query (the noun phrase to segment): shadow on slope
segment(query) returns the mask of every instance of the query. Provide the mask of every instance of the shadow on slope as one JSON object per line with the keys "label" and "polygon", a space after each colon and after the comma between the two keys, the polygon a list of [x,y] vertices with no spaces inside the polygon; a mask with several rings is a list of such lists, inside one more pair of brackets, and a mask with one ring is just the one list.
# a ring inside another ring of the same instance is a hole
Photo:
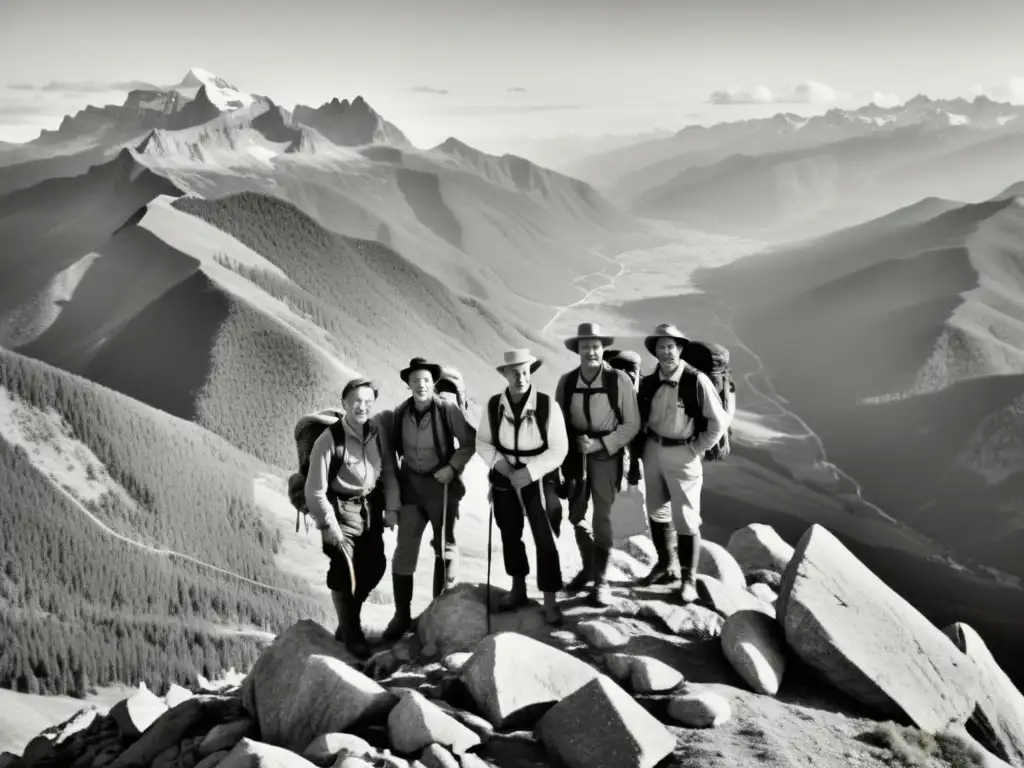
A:
{"label": "shadow on slope", "polygon": [[[97,352],[126,322],[174,287],[195,274],[199,266],[197,260],[168,247],[149,233],[134,226],[145,214],[144,206],[87,260],[84,273],[67,299],[62,299],[57,319],[32,341],[11,346],[21,353],[75,373],[84,373]],[[172,354],[173,348],[161,350],[163,354]],[[180,408],[172,411],[176,415],[184,415]],[[197,302],[203,298],[201,292],[194,297]],[[177,318],[183,322],[191,322],[184,318]]]}
{"label": "shadow on slope", "polygon": [[[698,270],[693,277],[702,288],[725,296],[740,316],[754,315],[772,305],[784,305],[794,297],[837,279],[878,264],[932,250],[962,246],[979,225],[1012,205],[1012,199],[992,201],[958,207],[923,221],[916,221],[917,213],[909,215],[906,210],[806,243],[783,247],[741,258],[728,265],[711,270]],[[906,225],[908,217],[914,223]]]}
{"label": "shadow on slope", "polygon": [[436,174],[402,168],[396,171],[397,183],[406,201],[412,209],[418,220],[438,236],[457,248],[462,249],[462,231],[460,223],[451,209],[446,203],[440,189],[440,180]]}
{"label": "shadow on slope", "polygon": [[43,291],[49,281],[82,257],[98,248],[140,208],[159,195],[177,196],[183,194],[172,182],[138,165],[126,149],[111,162],[90,168],[88,173],[72,178],[51,179],[0,199],[0,242],[5,247],[0,262],[0,316],[7,313]]}

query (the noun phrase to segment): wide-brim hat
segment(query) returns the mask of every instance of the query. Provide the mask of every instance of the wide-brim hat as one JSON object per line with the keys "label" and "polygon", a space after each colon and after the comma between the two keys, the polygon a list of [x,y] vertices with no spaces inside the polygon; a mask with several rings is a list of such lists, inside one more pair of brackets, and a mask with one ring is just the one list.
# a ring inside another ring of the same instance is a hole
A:
{"label": "wide-brim hat", "polygon": [[600,340],[603,346],[608,346],[614,343],[614,337],[605,335],[602,332],[598,323],[579,323],[576,335],[565,340],[564,344],[571,352],[578,353],[579,342],[586,339],[595,339]]}
{"label": "wide-brim hat", "polygon": [[420,357],[415,357],[410,360],[409,365],[400,372],[401,379],[407,384],[410,374],[417,370],[427,370],[430,374],[435,385],[440,378],[443,370],[439,364],[431,363],[424,358]]}
{"label": "wide-brim hat", "polygon": [[646,348],[651,355],[656,357],[655,349],[658,340],[662,338],[672,338],[679,342],[680,346],[683,346],[691,340],[673,324],[669,323],[664,323],[658,325],[652,334],[646,337],[644,343]]}
{"label": "wide-brim hat", "polygon": [[526,363],[530,363],[530,372],[533,373],[543,364],[542,360],[534,356],[529,349],[524,348],[506,351],[504,354],[504,362],[495,367],[499,373],[504,374],[505,367]]}

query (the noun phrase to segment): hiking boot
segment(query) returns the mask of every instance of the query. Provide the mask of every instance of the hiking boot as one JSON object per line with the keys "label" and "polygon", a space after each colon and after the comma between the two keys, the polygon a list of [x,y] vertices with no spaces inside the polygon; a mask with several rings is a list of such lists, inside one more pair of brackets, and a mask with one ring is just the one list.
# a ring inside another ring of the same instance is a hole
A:
{"label": "hiking boot", "polygon": [[682,603],[687,604],[695,602],[700,598],[696,585],[701,547],[701,536],[698,532],[694,534],[678,534],[678,550],[680,554],[680,568],[681,574],[680,597]]}
{"label": "hiking boot", "polygon": [[563,588],[567,592],[575,592],[582,591],[591,582],[595,548],[590,532],[575,525],[574,534],[581,557],[582,567],[578,574]]}
{"label": "hiking boot", "polygon": [[361,604],[357,604],[350,598],[347,602],[344,620],[339,625],[334,636],[336,640],[344,644],[347,650],[358,659],[367,659],[371,654],[371,649],[362,629],[360,620]]}
{"label": "hiking boot", "polygon": [[678,544],[671,523],[661,523],[650,520],[651,536],[657,555],[657,560],[649,573],[638,581],[639,586],[650,586],[658,584],[671,584],[679,580],[680,576],[678,556]]}
{"label": "hiking boot", "polygon": [[517,576],[513,578],[513,586],[510,592],[498,600],[496,610],[502,612],[512,610],[527,603],[528,599],[526,591],[526,576]]}
{"label": "hiking boot", "polygon": [[544,592],[544,619],[547,624],[556,626],[562,623],[563,617],[562,612],[556,602],[556,592]]}
{"label": "hiking boot", "polygon": [[594,575],[593,579],[594,583],[589,596],[589,602],[598,607],[608,607],[611,603],[611,590],[607,583],[607,569],[611,551],[597,546],[594,553]]}
{"label": "hiking boot", "polygon": [[591,580],[591,578],[587,568],[582,568],[573,579],[568,582],[564,588],[566,592],[578,592],[584,590]]}
{"label": "hiking boot", "polygon": [[455,584],[455,577],[452,568],[452,560],[448,559],[435,558],[434,564],[433,581],[433,597],[436,598]]}
{"label": "hiking boot", "polygon": [[413,591],[414,577],[410,575],[393,574],[392,577],[395,606],[396,608],[394,616],[382,634],[382,639],[386,642],[397,642],[410,628],[412,623],[411,614],[411,603]]}

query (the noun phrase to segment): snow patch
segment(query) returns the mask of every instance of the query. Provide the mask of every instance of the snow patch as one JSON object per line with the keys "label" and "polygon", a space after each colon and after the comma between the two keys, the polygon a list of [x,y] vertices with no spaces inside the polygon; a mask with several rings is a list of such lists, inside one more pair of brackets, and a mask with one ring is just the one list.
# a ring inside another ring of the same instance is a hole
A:
{"label": "snow patch", "polygon": [[39,409],[16,397],[8,390],[0,385],[0,437],[13,446],[20,446],[27,451],[33,466],[82,503],[97,501],[109,492],[119,493],[127,503],[134,504],[125,492],[109,475],[105,466],[88,447],[77,439],[59,413],[51,409]]}
{"label": "snow patch", "polygon": [[222,111],[234,111],[251,105],[255,100],[253,95],[242,91],[230,83],[210,72],[199,68],[192,68],[179,86],[175,90],[194,99],[198,92],[199,88],[205,86],[207,95],[212,104]]}

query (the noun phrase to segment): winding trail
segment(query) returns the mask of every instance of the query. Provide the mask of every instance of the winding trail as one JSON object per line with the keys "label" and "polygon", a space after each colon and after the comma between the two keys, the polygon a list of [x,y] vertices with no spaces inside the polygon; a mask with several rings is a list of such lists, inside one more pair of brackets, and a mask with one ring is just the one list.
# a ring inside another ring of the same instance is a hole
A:
{"label": "winding trail", "polygon": [[137,541],[123,535],[109,527],[78,500],[58,483],[54,483],[53,487],[58,490],[101,530],[110,536],[132,546],[158,556],[172,557],[187,561],[204,568],[249,584],[258,587],[305,600],[312,599],[310,595],[303,595],[284,588],[260,582],[200,560],[194,557],[166,548],[160,548]]}
{"label": "winding trail", "polygon": [[[620,278],[625,274],[626,268],[625,263],[619,261],[619,272],[606,283],[593,288],[577,301],[559,308],[555,314],[545,325],[542,330],[543,333],[547,333],[553,324],[556,322],[568,311],[589,302],[592,296],[599,291],[613,287]],[[597,275],[604,275],[604,271],[598,271],[585,276],[590,277]]]}

